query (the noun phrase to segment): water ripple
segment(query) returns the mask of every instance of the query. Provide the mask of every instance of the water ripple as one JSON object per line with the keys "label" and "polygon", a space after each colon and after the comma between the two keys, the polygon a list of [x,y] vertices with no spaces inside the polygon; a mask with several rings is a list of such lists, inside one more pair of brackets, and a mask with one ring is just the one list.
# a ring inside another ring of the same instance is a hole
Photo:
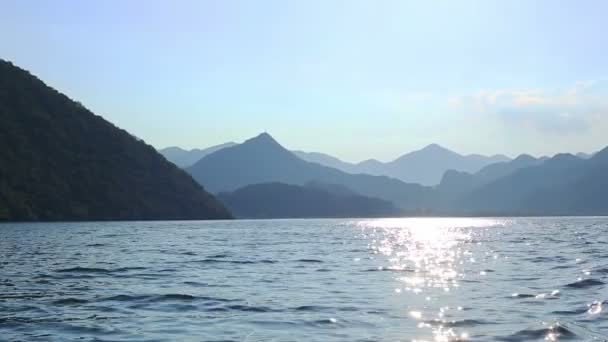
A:
{"label": "water ripple", "polygon": [[376,341],[512,341],[557,340],[608,341],[607,301],[608,263],[608,218],[599,218],[417,218],[360,220],[289,220],[205,222],[116,222],[19,224],[0,224],[0,340],[13,341]]}

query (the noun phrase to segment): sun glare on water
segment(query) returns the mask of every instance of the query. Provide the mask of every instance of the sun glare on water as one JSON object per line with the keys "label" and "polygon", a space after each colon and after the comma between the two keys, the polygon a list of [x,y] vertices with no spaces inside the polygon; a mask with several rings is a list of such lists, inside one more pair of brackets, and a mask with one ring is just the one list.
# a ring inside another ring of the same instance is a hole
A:
{"label": "sun glare on water", "polygon": [[452,306],[446,305],[457,301],[457,294],[450,293],[460,287],[460,282],[466,275],[464,264],[476,264],[475,255],[469,250],[471,244],[481,244],[476,238],[477,233],[485,229],[506,225],[505,220],[462,218],[393,218],[362,221],[358,223],[368,240],[370,252],[387,260],[387,270],[394,271],[396,284],[395,293],[404,297],[400,300],[407,315],[403,318],[418,321],[417,327],[421,329],[421,334],[430,338],[415,339],[412,341],[463,341],[468,339],[467,331],[456,331],[454,321],[447,318],[464,309],[460,305]]}

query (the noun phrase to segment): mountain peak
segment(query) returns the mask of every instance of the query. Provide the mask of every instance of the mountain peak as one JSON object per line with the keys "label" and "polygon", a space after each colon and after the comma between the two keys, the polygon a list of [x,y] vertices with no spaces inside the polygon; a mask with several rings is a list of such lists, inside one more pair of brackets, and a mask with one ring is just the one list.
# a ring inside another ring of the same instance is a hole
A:
{"label": "mountain peak", "polygon": [[263,132],[256,136],[245,141],[244,144],[257,143],[271,144],[275,144],[278,145],[278,143],[271,135],[266,132]]}
{"label": "mountain peak", "polygon": [[432,143],[421,149],[423,151],[447,151],[447,149],[438,144],[434,143]]}
{"label": "mountain peak", "polygon": [[397,159],[397,160],[405,158],[409,156],[435,156],[433,157],[441,156],[454,155],[458,155],[457,153],[450,150],[436,143],[432,143],[419,150],[414,151],[406,154]]}
{"label": "mountain peak", "polygon": [[177,146],[170,146],[159,150],[159,152],[164,153],[162,152],[174,153],[187,152],[186,150],[181,148]]}
{"label": "mountain peak", "polygon": [[521,154],[515,158],[514,161],[517,162],[528,162],[536,160],[537,159],[528,154]]}

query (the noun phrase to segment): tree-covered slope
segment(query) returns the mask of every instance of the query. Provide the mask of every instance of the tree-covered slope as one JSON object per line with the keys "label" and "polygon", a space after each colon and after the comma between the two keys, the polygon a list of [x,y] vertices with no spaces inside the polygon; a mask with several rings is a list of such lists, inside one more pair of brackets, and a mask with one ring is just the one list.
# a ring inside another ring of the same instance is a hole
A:
{"label": "tree-covered slope", "polygon": [[209,219],[228,218],[230,214],[219,201],[209,194],[188,175],[157,153],[155,149],[89,111],[83,106],[48,86],[32,75],[8,62],[0,60],[0,220],[103,220],[168,219]]}
{"label": "tree-covered slope", "polygon": [[399,215],[400,211],[390,202],[383,200],[345,192],[335,192],[330,189],[326,190],[317,184],[303,186],[278,183],[251,184],[230,193],[221,193],[217,195],[238,218],[309,218],[314,217],[318,218],[325,217],[378,217]]}

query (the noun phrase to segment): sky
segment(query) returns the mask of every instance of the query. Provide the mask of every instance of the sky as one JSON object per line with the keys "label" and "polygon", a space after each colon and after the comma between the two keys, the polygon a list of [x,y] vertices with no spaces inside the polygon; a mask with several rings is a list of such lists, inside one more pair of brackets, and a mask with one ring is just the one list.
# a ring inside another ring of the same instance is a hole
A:
{"label": "sky", "polygon": [[110,121],[156,147],[202,148],[230,141],[239,142],[266,130],[287,148],[328,153],[351,162],[371,158],[389,160],[434,142],[461,153],[550,155],[560,152],[592,152],[608,146],[608,1],[513,0],[509,1],[303,0],[284,1],[214,0],[129,0],[78,1],[68,0],[0,0],[0,56],[27,70]]}

